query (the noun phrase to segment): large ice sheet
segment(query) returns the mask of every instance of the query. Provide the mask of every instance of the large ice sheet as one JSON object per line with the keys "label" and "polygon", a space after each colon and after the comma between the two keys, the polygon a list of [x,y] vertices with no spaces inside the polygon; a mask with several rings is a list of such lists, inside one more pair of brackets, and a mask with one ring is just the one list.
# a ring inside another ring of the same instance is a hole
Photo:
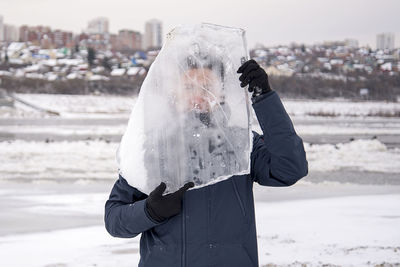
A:
{"label": "large ice sheet", "polygon": [[249,173],[250,165],[250,151],[252,139],[250,137],[249,103],[247,91],[240,87],[236,70],[248,57],[244,30],[203,23],[198,25],[176,27],[167,35],[167,39],[159,54],[152,65],[142,86],[136,103],[132,111],[126,131],[122,138],[117,154],[120,174],[127,180],[129,184],[148,194],[163,180],[167,185],[166,193],[175,191],[188,181],[193,181],[197,188],[226,179],[233,175]]}

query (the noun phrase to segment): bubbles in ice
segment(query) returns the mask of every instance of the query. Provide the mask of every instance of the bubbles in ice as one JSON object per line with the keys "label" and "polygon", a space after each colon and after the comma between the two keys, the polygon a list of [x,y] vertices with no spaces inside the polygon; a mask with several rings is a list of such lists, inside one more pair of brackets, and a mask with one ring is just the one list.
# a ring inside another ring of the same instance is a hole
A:
{"label": "bubbles in ice", "polygon": [[248,115],[249,109],[247,91],[240,87],[236,71],[248,55],[245,45],[244,30],[207,24],[190,26],[179,26],[168,34],[167,40],[151,67],[142,87],[136,104],[132,111],[127,129],[122,139],[118,152],[120,173],[131,185],[148,194],[162,181],[167,183],[167,192],[175,191],[186,182],[193,181],[196,188],[235,175],[249,172],[251,140]]}

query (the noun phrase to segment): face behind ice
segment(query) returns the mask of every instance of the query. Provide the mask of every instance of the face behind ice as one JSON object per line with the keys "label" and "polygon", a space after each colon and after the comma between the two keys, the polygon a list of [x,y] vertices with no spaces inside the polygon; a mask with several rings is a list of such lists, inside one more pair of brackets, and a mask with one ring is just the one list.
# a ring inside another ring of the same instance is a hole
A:
{"label": "face behind ice", "polygon": [[148,194],[162,181],[166,182],[168,191],[174,192],[188,181],[196,181],[197,187],[237,174],[248,172],[250,159],[249,105],[246,91],[240,87],[236,70],[240,67],[241,59],[247,57],[247,52],[243,30],[229,27],[202,24],[191,26],[179,26],[169,34],[162,48],[150,68],[133,109],[118,151],[120,173],[131,185]]}
{"label": "face behind ice", "polygon": [[185,71],[182,76],[182,86],[177,95],[177,106],[180,111],[188,112],[193,111],[201,113],[207,113],[212,112],[215,107],[221,102],[222,96],[222,85],[221,81],[213,71],[212,69],[206,68],[193,68]]}

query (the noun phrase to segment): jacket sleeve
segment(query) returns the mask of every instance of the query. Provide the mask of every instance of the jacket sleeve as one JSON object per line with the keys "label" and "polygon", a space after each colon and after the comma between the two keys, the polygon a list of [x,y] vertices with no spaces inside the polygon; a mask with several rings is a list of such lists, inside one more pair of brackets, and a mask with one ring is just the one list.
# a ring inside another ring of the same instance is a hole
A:
{"label": "jacket sleeve", "polygon": [[159,224],[150,217],[145,207],[145,203],[147,195],[143,193],[134,187],[130,186],[124,178],[120,174],[118,179],[115,183],[110,194],[108,199],[105,204],[105,212],[104,216],[105,226],[109,234],[115,237],[127,238],[131,238]]}
{"label": "jacket sleeve", "polygon": [[262,96],[253,105],[255,112],[264,135],[260,135],[254,132],[253,146],[253,150],[251,154],[251,176],[253,180],[261,185],[268,186],[289,186],[294,184],[300,179],[308,174],[308,164],[302,139],[296,133],[291,120],[286,111],[276,91],[272,91]]}

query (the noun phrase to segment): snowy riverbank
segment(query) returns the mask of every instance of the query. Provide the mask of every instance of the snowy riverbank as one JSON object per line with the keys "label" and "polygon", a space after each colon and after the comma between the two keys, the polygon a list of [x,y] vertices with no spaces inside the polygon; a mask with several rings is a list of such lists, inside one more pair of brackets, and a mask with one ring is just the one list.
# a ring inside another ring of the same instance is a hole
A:
{"label": "snowy riverbank", "polygon": [[[129,117],[130,112],[136,101],[136,96],[96,95],[78,95],[46,94],[15,94],[19,98],[41,108],[57,112],[63,117],[67,118],[86,117],[98,118],[107,117]],[[338,117],[391,117],[400,114],[400,103],[388,102],[382,101],[354,102],[344,99],[310,100],[281,99],[289,115],[293,117],[323,117],[327,118]],[[19,103],[16,103],[16,109],[5,107],[0,108],[0,117],[4,118],[51,117],[42,112],[38,111]]]}
{"label": "snowy riverbank", "polygon": [[[269,188],[255,185],[257,230],[260,266],[316,266],[327,264],[345,266],[373,266],[386,262],[395,266],[400,263],[400,249],[398,241],[400,237],[398,226],[400,222],[400,186],[369,186],[337,184],[315,184],[301,183],[289,188]],[[103,190],[112,184],[108,184],[89,193],[77,193],[57,192],[54,186],[49,186],[47,190],[31,190],[27,187],[19,190],[19,196],[12,192],[12,186],[0,191],[1,204],[15,203],[13,209],[2,208],[3,213],[0,217],[4,226],[16,230],[15,221],[10,220],[6,226],[4,217],[25,217],[26,232],[16,234],[0,235],[0,256],[5,266],[137,266],[139,258],[139,236],[132,239],[113,238],[107,233],[103,224],[104,202],[109,193]],[[41,229],[39,225],[59,223],[59,228]],[[321,197],[317,192],[326,192],[326,197]],[[76,186],[80,192],[86,186]],[[72,186],[64,191],[74,191]],[[25,252],[24,257],[20,257],[21,251]],[[68,220],[76,223],[68,225]],[[82,222],[78,218],[86,218]]]}
{"label": "snowy riverbank", "polygon": [[[14,180],[32,182],[50,181],[57,182],[69,181],[78,183],[92,181],[113,180],[117,171],[115,156],[119,143],[96,140],[97,141],[83,141],[39,142],[18,140],[14,141],[0,142],[0,161],[4,163],[0,164],[0,180]],[[361,172],[376,172],[398,174],[400,182],[400,148],[388,149],[384,144],[377,140],[356,140],[348,143],[312,145],[305,142],[305,148],[309,165],[310,172],[328,172],[346,170],[353,170]]]}
{"label": "snowy riverbank", "polygon": [[[0,108],[0,246],[1,266],[138,266],[139,237],[128,239],[113,238],[105,230],[103,219],[105,202],[117,177],[115,154],[135,100],[131,97],[113,96],[25,95],[19,97],[45,109],[59,112],[60,117],[37,111],[17,103],[15,109],[4,107]],[[400,111],[400,103],[369,102],[285,100],[283,102],[292,119],[297,133],[303,138],[309,164],[309,174],[293,186],[278,188],[254,186],[260,266],[358,266],[374,266],[385,263],[389,266],[400,266],[400,163],[400,120],[392,115]]]}

